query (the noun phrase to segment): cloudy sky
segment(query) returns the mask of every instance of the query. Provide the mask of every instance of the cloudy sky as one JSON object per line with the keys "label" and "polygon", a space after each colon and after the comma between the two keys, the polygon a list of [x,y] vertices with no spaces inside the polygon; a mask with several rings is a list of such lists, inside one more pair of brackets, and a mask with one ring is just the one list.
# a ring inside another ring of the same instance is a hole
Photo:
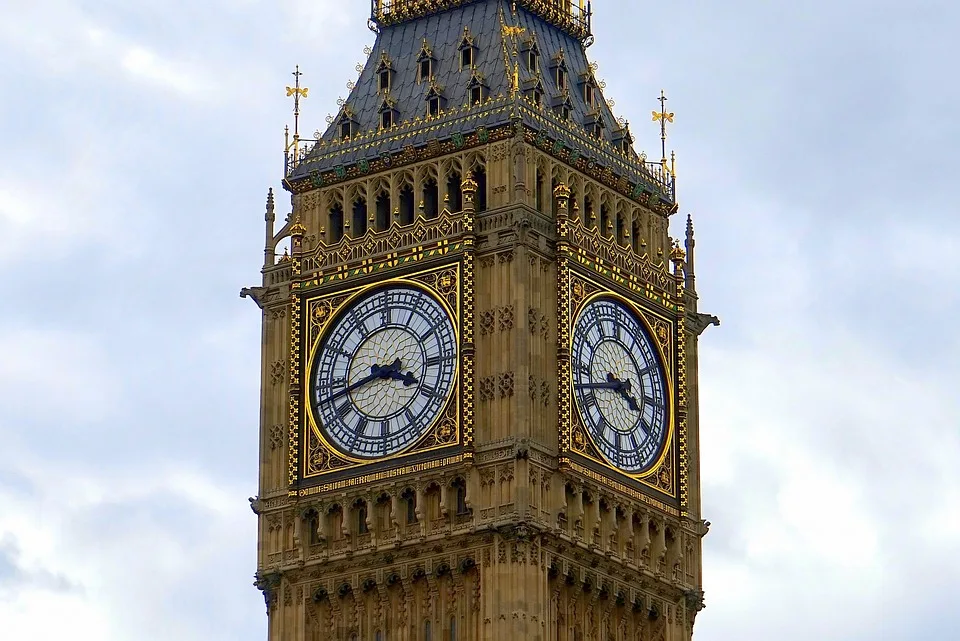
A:
{"label": "cloudy sky", "polygon": [[[696,216],[701,307],[724,320],[703,335],[701,379],[704,513],[714,525],[705,542],[706,609],[697,620],[697,640],[897,640],[954,637],[960,624],[960,459],[959,342],[951,323],[960,312],[960,230],[954,186],[960,163],[960,90],[954,80],[960,7],[947,0],[676,1],[667,3],[596,0],[594,59],[618,114],[630,119],[640,147],[658,154],[658,133],[649,116],[663,87],[677,116],[670,143],[677,149],[681,211]],[[3,0],[0,45],[0,424],[0,612],[5,637],[29,640],[254,641],[265,639],[263,601],[251,584],[255,563],[255,521],[245,498],[256,493],[259,313],[237,290],[258,283],[265,189],[280,187],[283,125],[291,120],[283,88],[298,63],[312,92],[303,109],[307,131],[324,124],[374,36],[365,27],[368,3],[325,0]]]}

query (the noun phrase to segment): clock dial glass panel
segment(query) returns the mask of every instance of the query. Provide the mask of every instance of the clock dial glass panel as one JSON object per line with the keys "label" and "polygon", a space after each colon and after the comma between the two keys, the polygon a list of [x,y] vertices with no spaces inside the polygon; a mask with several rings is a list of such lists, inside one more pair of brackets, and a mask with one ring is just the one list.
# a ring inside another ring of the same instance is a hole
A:
{"label": "clock dial glass panel", "polygon": [[362,297],[343,312],[327,331],[316,354],[311,394],[316,419],[327,440],[341,451],[358,458],[377,458],[399,453],[419,441],[442,411],[453,390],[458,354],[454,324],[441,304],[424,291],[414,287],[399,286],[381,289]]}
{"label": "clock dial glass panel", "polygon": [[652,338],[641,320],[619,300],[598,298],[585,305],[575,324],[572,341],[572,375],[574,396],[585,428],[595,445],[610,463],[624,472],[639,473],[650,467],[659,456],[668,433],[669,411],[665,372]]}

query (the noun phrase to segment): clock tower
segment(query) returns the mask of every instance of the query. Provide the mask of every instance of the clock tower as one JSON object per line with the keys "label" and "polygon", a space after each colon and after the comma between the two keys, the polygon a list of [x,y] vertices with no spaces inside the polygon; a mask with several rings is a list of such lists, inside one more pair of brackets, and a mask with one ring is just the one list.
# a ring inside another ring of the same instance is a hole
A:
{"label": "clock tower", "polygon": [[[668,236],[669,219],[677,210],[673,167],[636,154],[629,126],[614,116],[585,52],[592,41],[590,4],[568,0],[373,0],[369,26],[377,35],[358,80],[325,131],[311,140],[288,136],[283,183],[292,203],[278,225],[274,192],[268,194],[262,284],[242,290],[263,310],[259,495],[250,501],[260,523],[256,584],[265,597],[270,641],[677,641],[691,639],[695,615],[702,608],[701,541],[707,529],[700,513],[697,383],[697,336],[715,319],[696,311],[693,227],[688,219],[682,244]],[[307,95],[298,71],[289,92],[296,104]],[[660,105],[660,126],[672,118]]]}

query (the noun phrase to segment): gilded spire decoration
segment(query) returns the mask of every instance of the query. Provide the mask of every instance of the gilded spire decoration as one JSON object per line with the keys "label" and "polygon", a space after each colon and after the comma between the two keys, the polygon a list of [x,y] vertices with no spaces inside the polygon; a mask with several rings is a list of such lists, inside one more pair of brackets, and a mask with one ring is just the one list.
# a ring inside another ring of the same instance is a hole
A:
{"label": "gilded spire decoration", "polygon": [[652,111],[653,122],[660,122],[661,130],[662,154],[661,164],[665,172],[667,171],[666,142],[667,136],[667,123],[673,123],[675,114],[671,112],[667,112],[665,106],[667,99],[663,90],[661,90],[661,95],[658,100],[661,106],[659,111]]}
{"label": "gilded spire decoration", "polygon": [[299,141],[300,143],[299,131],[300,99],[308,96],[309,88],[300,86],[300,78],[303,74],[299,70],[298,64],[292,74],[295,78],[295,86],[286,86],[286,97],[294,97],[294,128],[292,141],[290,140],[288,128],[285,128],[285,155],[289,162],[290,151],[293,150],[293,158],[297,160],[299,152]]}

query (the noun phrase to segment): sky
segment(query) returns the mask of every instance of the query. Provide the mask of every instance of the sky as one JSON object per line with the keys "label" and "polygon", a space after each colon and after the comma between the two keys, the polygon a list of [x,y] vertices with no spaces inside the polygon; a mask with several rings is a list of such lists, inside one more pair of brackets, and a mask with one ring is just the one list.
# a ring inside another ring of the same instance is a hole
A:
{"label": "sky", "polygon": [[[679,210],[672,231],[682,235],[682,217],[692,212],[697,229],[697,281],[702,310],[722,318],[701,337],[701,437],[704,517],[713,524],[704,542],[705,610],[696,618],[696,640],[887,641],[956,637],[960,622],[956,585],[960,579],[960,340],[950,324],[960,312],[960,232],[954,186],[960,163],[960,85],[951,80],[960,52],[960,5],[944,0],[673,1],[656,3],[595,0],[594,45],[588,50],[618,114],[631,121],[638,148],[657,156],[660,132],[649,117],[663,88],[676,115],[668,144],[677,151]],[[324,0],[33,0],[0,0],[0,354],[0,618],[6,639],[87,641],[253,641],[266,639],[263,599],[253,587],[257,526],[246,499],[257,492],[260,313],[238,290],[259,283],[266,189],[281,193],[283,126],[293,119],[284,90],[297,63],[311,92],[303,105],[304,130],[322,127],[375,37],[366,27],[368,3]]]}

